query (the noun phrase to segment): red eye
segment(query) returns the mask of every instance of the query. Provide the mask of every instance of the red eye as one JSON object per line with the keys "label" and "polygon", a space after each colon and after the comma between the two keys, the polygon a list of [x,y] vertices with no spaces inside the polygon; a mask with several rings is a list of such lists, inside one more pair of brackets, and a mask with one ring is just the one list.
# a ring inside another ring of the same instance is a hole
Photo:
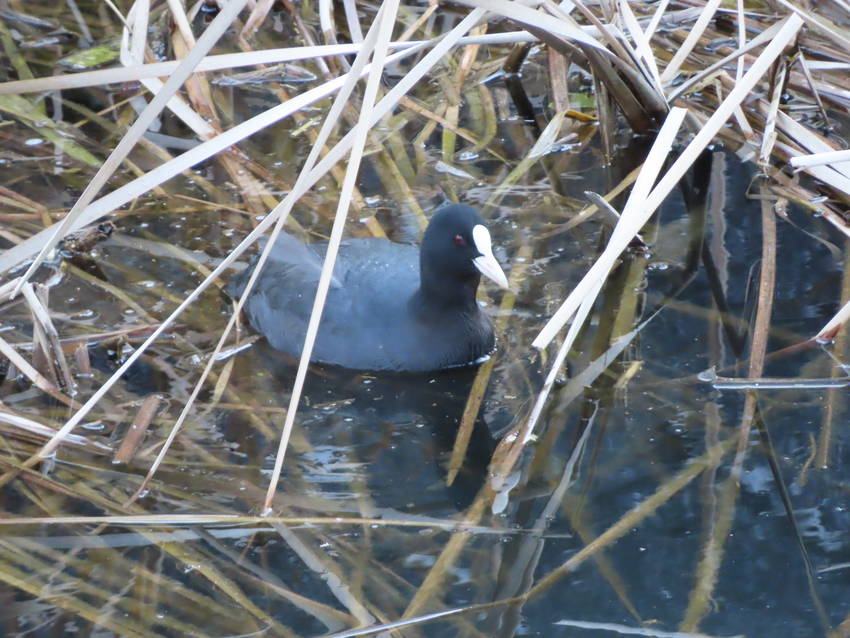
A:
{"label": "red eye", "polygon": [[454,243],[458,246],[465,246],[467,243],[465,239],[462,235],[458,234],[456,235],[455,235],[453,239]]}

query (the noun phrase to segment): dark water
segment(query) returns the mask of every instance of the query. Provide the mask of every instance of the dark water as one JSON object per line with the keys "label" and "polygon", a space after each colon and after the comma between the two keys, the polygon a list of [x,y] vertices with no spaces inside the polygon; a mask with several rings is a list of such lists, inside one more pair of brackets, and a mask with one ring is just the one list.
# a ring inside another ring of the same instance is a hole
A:
{"label": "dark water", "polygon": [[[751,325],[760,254],[760,204],[744,197],[753,175],[731,156],[717,154],[701,167],[724,176],[725,198],[709,212],[674,195],[644,237],[656,247],[626,254],[569,361],[570,374],[577,375],[619,335],[651,317],[620,356],[576,396],[568,382],[555,387],[503,513],[482,515],[483,530],[461,532],[462,546],[421,613],[518,597],[655,494],[718,441],[735,441],[742,417],[744,392],[716,390],[696,375],[712,366],[728,377],[745,376],[746,325]],[[249,599],[297,635],[320,635],[334,628],[264,588],[263,577],[330,607],[340,608],[340,600],[309,560],[340,570],[342,581],[389,620],[397,620],[454,535],[426,522],[459,520],[487,480],[487,465],[502,431],[526,418],[546,368],[527,345],[591,260],[607,230],[594,221],[560,234],[554,221],[506,203],[494,216],[494,235],[507,266],[527,243],[533,254],[510,315],[463,470],[451,486],[446,485],[446,466],[476,369],[421,375],[373,375],[319,367],[309,378],[276,504],[288,516],[356,516],[376,520],[369,525],[293,527],[300,545],[271,529],[242,533],[213,525],[196,525],[187,544],[243,587]],[[558,622],[605,623],[674,631],[684,619],[713,532],[726,515],[732,528],[714,541],[715,584],[698,630],[711,635],[824,636],[823,621],[838,625],[847,612],[848,521],[843,390],[797,388],[759,392],[760,424],[754,428],[738,493],[724,502],[731,453],[661,500],[660,507],[551,586],[523,603],[512,602],[406,630],[412,635],[559,636],[616,636],[613,628],[568,626]],[[254,409],[202,409],[188,422],[184,441],[141,504],[150,513],[256,512],[272,468],[282,414],[261,410],[286,407],[295,364],[260,343],[236,357],[231,390]],[[843,240],[826,224],[792,208],[787,220],[777,219],[777,285],[769,352],[787,347],[815,333],[835,311],[842,284]],[[79,526],[5,528],[4,548],[53,546],[56,553],[80,546],[80,559],[104,563],[97,573],[110,588],[109,561],[154,566],[167,581],[146,590],[133,586],[119,594],[175,619],[196,615],[167,600],[170,587],[194,589],[217,600],[221,615],[234,603],[148,536],[127,534],[134,527],[110,526],[98,536],[109,549],[84,546]],[[184,344],[165,341],[119,387],[125,400],[159,391],[172,400],[172,418],[197,368]],[[107,281],[132,289],[146,286],[125,274],[159,269],[155,278],[177,292],[192,286],[181,263],[110,242],[101,245],[98,261]],[[50,635],[35,628],[35,618],[55,629],[66,616],[47,599],[9,590],[5,635]],[[827,353],[836,348],[815,348],[770,359],[764,376],[817,378],[844,375]],[[68,312],[71,326],[80,303],[93,308],[99,321],[120,321],[118,311],[67,278],[54,288],[55,312]],[[703,240],[725,282],[726,302],[737,331],[734,340],[721,328],[700,246]],[[215,293],[187,320],[190,336],[221,320],[227,301]],[[7,513],[35,515],[14,483],[4,489]],[[115,466],[112,482],[123,486],[148,465],[142,460],[134,467]],[[104,373],[116,366],[108,348],[94,347],[92,361]],[[67,462],[109,468],[108,462],[71,455]],[[175,220],[156,217],[146,231],[155,235]],[[385,526],[379,519],[419,521],[420,527]],[[175,635],[174,629],[147,620],[156,635]],[[224,620],[210,635],[236,635]],[[102,509],[77,505],[76,514],[99,514]],[[262,569],[260,579],[248,579],[249,565]],[[806,232],[836,245],[836,255]],[[828,467],[812,462],[823,448]],[[72,476],[59,458],[56,472]]]}
{"label": "dark water", "polygon": [[[109,456],[65,448],[43,472],[10,477],[0,492],[5,516],[194,515],[192,524],[60,523],[0,526],[1,634],[7,636],[325,635],[350,627],[472,606],[471,610],[397,630],[403,636],[608,637],[636,628],[658,632],[690,631],[715,636],[844,636],[850,611],[846,389],[798,388],[758,391],[758,409],[738,485],[728,482],[745,406],[745,392],[715,389],[702,373],[712,367],[723,377],[746,377],[761,258],[761,187],[750,166],[721,151],[705,156],[642,234],[648,246],[628,250],[608,282],[551,395],[497,514],[486,499],[489,461],[503,434],[526,420],[555,353],[533,353],[529,343],[604,247],[610,228],[597,217],[571,228],[566,225],[583,205],[582,190],[607,191],[640,162],[646,144],[624,139],[611,166],[594,145],[563,147],[487,213],[505,270],[524,269],[511,311],[498,312],[498,295],[487,306],[505,325],[491,378],[458,477],[447,485],[448,464],[476,368],[423,375],[376,375],[317,366],[308,379],[275,504],[275,515],[308,520],[273,526],[254,520],[237,526],[205,520],[206,514],[258,514],[269,480],[295,370],[294,363],[259,342],[215,369],[231,379],[226,391],[208,386],[146,494],[130,509],[120,507],[134,492],[179,413],[231,308],[223,293],[209,291],[113,390],[78,432],[118,448],[144,396],[160,394],[164,404],[133,462],[113,465]],[[117,218],[118,232],[88,257],[45,268],[40,279],[52,282],[50,307],[63,337],[154,324],[202,279],[195,267],[168,252],[172,243],[219,258],[246,233],[251,217],[144,205]],[[800,379],[844,378],[847,346],[842,336],[828,346],[785,351],[817,333],[847,296],[845,241],[828,223],[793,205],[777,222],[776,293],[764,376]],[[429,167],[413,191],[429,213],[454,189],[466,203],[482,206],[505,176],[498,164],[484,154],[463,164],[477,179],[458,181]],[[387,192],[377,164],[367,164],[359,186],[392,239],[416,239],[416,219]],[[72,414],[13,378],[0,384],[3,403],[31,417],[59,425]],[[89,396],[138,342],[91,339],[92,376],[79,376],[81,398]],[[501,148],[515,160],[534,137],[525,123],[509,117],[500,123]],[[329,231],[323,211],[334,204],[319,197],[295,210],[298,221],[318,235]],[[22,341],[30,326],[24,306],[6,308],[1,325]],[[34,449],[9,438],[3,472],[12,472]],[[597,364],[621,337],[629,342],[602,365]],[[586,387],[570,380],[597,366]],[[448,529],[477,511],[467,530]],[[334,517],[358,517],[358,523],[329,522]],[[44,186],[24,181],[31,194]]]}

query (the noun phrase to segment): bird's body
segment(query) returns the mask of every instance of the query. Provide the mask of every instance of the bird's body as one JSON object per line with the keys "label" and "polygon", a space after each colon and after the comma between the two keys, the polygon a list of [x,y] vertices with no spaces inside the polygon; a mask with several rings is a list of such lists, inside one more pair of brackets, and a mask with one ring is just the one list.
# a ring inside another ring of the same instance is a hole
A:
{"label": "bird's body", "polygon": [[[461,235],[457,228],[448,228],[444,241],[432,242],[434,231],[429,227],[421,252],[416,246],[393,243],[385,239],[351,239],[341,244],[312,356],[313,361],[364,370],[428,371],[473,363],[494,351],[495,339],[492,324],[474,299],[480,276],[479,269],[471,266],[452,270],[453,254],[466,246],[455,246]],[[272,249],[269,258],[245,307],[251,325],[265,336],[274,348],[295,355],[301,352],[327,244],[305,245],[292,236],[281,234]],[[473,243],[469,221],[481,221],[476,211],[468,207],[455,206],[448,209],[459,214],[469,231],[469,243]],[[234,296],[244,289],[250,269],[232,281],[229,291]]]}

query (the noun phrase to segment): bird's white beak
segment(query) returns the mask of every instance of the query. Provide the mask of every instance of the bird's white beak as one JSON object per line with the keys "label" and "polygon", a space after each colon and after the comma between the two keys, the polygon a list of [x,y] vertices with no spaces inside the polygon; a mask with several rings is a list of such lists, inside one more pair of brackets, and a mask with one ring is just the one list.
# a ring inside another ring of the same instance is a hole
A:
{"label": "bird's white beak", "polygon": [[492,252],[491,239],[489,232],[483,225],[476,225],[472,231],[472,236],[474,244],[480,255],[472,260],[474,265],[481,273],[504,289],[509,289],[508,281],[501,267]]}

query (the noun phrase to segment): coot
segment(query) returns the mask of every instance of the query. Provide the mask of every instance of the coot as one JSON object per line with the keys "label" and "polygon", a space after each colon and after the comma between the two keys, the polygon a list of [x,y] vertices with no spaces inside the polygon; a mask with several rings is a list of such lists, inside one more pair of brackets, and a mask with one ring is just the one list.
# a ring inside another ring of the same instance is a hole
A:
{"label": "coot", "polygon": [[[428,371],[474,363],[494,351],[495,339],[492,323],[476,302],[476,291],[482,274],[507,289],[507,280],[492,252],[490,235],[480,214],[471,206],[454,204],[443,208],[432,217],[419,248],[378,238],[345,240],[341,245],[311,360],[361,370]],[[290,235],[280,234],[251,295],[244,307],[251,325],[268,339],[273,347],[292,355],[300,355],[320,274],[326,244],[305,245]],[[235,297],[244,290],[251,268],[232,279],[226,291]]]}

